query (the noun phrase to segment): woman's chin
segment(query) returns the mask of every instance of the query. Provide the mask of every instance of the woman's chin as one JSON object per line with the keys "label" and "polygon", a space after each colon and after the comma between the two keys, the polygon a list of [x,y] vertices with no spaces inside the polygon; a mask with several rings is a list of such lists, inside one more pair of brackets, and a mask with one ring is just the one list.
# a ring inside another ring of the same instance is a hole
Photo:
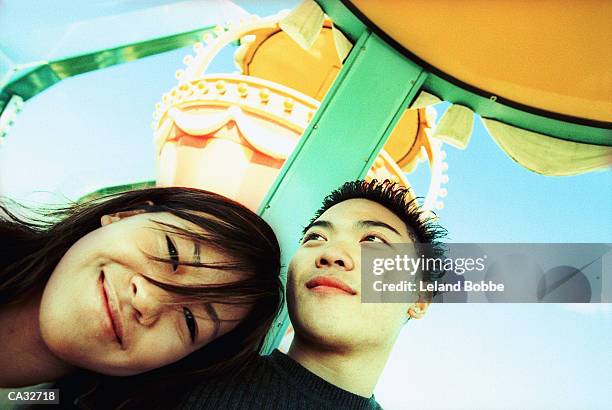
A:
{"label": "woman's chin", "polygon": [[100,364],[94,369],[90,368],[89,370],[102,374],[109,376],[120,377],[127,377],[137,375],[146,372],[146,370],[133,369],[129,368],[113,367],[115,366],[109,365]]}
{"label": "woman's chin", "polygon": [[103,360],[91,360],[91,357],[85,358],[66,357],[67,361],[77,367],[97,373],[109,376],[122,377],[132,376],[146,372],[149,369],[141,369],[137,366],[135,366],[130,363],[125,363],[120,359],[111,357],[107,357]]}

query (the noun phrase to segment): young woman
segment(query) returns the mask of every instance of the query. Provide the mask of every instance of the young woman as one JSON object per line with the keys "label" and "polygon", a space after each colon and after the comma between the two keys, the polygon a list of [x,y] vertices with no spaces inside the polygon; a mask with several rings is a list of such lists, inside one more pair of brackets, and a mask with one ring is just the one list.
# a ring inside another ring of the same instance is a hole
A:
{"label": "young woman", "polygon": [[26,220],[0,204],[0,386],[5,387],[26,386],[49,381],[70,380],[63,389],[87,393],[80,401],[100,407],[138,407],[172,398],[170,388],[192,380],[238,369],[258,352],[281,304],[280,249],[273,231],[261,218],[240,204],[214,193],[188,188],[152,188],[122,193],[48,213],[45,220]]}

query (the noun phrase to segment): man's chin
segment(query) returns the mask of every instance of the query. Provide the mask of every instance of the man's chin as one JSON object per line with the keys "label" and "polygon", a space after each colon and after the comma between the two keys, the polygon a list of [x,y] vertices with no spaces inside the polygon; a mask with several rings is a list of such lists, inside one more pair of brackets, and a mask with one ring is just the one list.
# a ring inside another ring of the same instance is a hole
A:
{"label": "man's chin", "polygon": [[305,317],[303,321],[293,321],[296,335],[305,341],[313,343],[339,347],[348,344],[355,340],[354,334],[355,328],[348,325],[347,321],[339,318],[321,317],[313,317],[309,315],[311,317]]}

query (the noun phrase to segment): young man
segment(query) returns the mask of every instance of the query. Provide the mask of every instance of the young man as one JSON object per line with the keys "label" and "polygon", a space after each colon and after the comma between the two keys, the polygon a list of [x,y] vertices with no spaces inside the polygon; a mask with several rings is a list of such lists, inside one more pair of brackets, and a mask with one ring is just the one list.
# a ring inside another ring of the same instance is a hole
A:
{"label": "young man", "polygon": [[431,243],[437,246],[437,240],[446,231],[424,218],[414,201],[410,201],[407,190],[389,182],[370,182],[356,181],[347,183],[327,197],[304,232],[299,249],[293,257],[288,270],[287,299],[289,314],[295,330],[295,336],[287,356],[276,349],[270,356],[262,357],[249,365],[236,377],[204,381],[186,397],[180,408],[200,409],[380,409],[373,396],[373,391],[401,328],[409,318],[422,318],[429,304],[426,299],[413,303],[361,303],[361,244],[368,242],[393,243]]}

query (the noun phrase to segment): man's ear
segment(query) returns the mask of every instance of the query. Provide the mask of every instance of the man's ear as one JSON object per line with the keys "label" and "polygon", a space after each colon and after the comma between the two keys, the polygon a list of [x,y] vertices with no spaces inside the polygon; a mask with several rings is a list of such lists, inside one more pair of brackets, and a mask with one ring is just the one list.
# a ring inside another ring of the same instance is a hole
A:
{"label": "man's ear", "polygon": [[428,308],[430,304],[430,302],[426,301],[420,301],[412,304],[410,306],[408,310],[408,316],[412,319],[420,319],[425,315]]}
{"label": "man's ear", "polygon": [[[135,209],[137,210],[123,211],[107,215],[103,215],[100,220],[101,225],[102,227],[121,220],[122,219],[147,212],[146,210],[142,209]],[[153,206],[153,202],[150,201],[146,201],[147,205]]]}

